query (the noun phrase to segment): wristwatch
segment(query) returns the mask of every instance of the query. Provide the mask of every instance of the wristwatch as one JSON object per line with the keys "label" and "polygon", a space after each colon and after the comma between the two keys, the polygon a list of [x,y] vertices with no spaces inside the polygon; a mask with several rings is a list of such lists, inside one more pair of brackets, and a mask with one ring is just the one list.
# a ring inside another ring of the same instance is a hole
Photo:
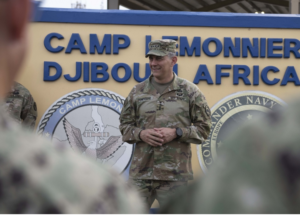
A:
{"label": "wristwatch", "polygon": [[182,129],[178,127],[176,129],[176,135],[177,135],[176,139],[180,139],[182,137],[183,133]]}

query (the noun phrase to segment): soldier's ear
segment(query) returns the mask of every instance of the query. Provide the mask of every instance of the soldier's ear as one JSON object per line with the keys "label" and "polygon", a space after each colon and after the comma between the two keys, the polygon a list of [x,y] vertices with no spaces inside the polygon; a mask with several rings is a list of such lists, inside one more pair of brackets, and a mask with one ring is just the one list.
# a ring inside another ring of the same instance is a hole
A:
{"label": "soldier's ear", "polygon": [[175,56],[173,57],[172,58],[172,66],[174,66],[177,62],[177,57]]}
{"label": "soldier's ear", "polygon": [[30,17],[29,16],[30,12],[31,2],[30,0],[11,0],[9,1],[8,2],[7,12],[8,20],[8,28],[10,39],[15,40],[17,40],[23,37],[26,28],[27,22],[28,22]]}

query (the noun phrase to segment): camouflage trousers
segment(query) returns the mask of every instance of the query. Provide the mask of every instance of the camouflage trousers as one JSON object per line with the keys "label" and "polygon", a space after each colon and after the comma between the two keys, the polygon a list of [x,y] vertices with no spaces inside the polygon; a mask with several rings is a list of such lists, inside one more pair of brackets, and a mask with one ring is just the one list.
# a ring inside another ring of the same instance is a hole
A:
{"label": "camouflage trousers", "polygon": [[157,199],[159,203],[161,207],[167,199],[168,200],[173,194],[177,192],[178,189],[183,189],[181,188],[187,187],[188,182],[186,181],[172,181],[152,180],[132,180],[133,185],[136,187],[140,195],[145,203],[148,210],[150,209],[155,199]]}

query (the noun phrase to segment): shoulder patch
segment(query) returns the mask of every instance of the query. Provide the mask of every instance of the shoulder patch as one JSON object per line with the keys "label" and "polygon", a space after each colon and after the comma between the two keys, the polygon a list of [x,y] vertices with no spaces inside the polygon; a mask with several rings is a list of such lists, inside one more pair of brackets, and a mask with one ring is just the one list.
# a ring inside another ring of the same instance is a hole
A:
{"label": "shoulder patch", "polygon": [[209,118],[211,116],[211,112],[209,107],[207,106],[209,105],[205,105],[205,112]]}

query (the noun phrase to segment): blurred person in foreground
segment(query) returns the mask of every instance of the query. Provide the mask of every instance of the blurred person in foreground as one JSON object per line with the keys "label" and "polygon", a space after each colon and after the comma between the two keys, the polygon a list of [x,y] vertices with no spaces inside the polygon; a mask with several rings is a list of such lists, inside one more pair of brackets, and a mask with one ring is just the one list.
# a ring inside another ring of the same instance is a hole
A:
{"label": "blurred person in foreground", "polygon": [[[55,149],[51,143],[26,131],[22,130],[19,125],[9,120],[3,110],[0,111],[0,213],[143,213],[143,206],[134,190],[133,191],[119,175],[99,166],[90,160],[70,150]],[[31,2],[30,0],[0,0],[0,96],[3,104],[7,91],[9,91],[19,70],[27,48],[27,27]]]}
{"label": "blurred person in foreground", "polygon": [[176,41],[172,40],[165,39],[161,40],[154,40],[149,43],[149,51],[145,57],[149,57],[149,64],[151,68],[151,76],[143,82],[134,87],[125,101],[120,117],[120,130],[123,135],[123,140],[131,144],[136,143],[133,159],[130,169],[130,176],[133,184],[137,187],[140,194],[149,209],[156,198],[161,206],[174,192],[182,187],[187,186],[188,180],[193,180],[193,173],[191,163],[192,152],[191,151],[191,143],[200,144],[205,141],[210,131],[211,123],[211,114],[204,95],[196,85],[184,79],[179,77],[173,72],[173,68],[177,61],[176,52]]}
{"label": "blurred person in foreground", "polygon": [[35,126],[37,115],[37,107],[35,102],[31,94],[28,89],[21,84],[17,82],[14,82],[12,87],[10,91],[8,92],[6,97],[6,101],[3,107],[6,112],[11,116],[13,120],[20,124],[25,128],[30,130],[33,131]]}
{"label": "blurred person in foreground", "polygon": [[300,98],[283,110],[278,110],[274,112],[270,112],[266,117],[255,123],[244,127],[238,131],[225,142],[220,150],[219,156],[212,167],[208,170],[206,175],[186,190],[177,195],[181,198],[174,198],[162,208],[161,213],[231,213],[251,213],[277,213],[300,213],[300,102]]}

